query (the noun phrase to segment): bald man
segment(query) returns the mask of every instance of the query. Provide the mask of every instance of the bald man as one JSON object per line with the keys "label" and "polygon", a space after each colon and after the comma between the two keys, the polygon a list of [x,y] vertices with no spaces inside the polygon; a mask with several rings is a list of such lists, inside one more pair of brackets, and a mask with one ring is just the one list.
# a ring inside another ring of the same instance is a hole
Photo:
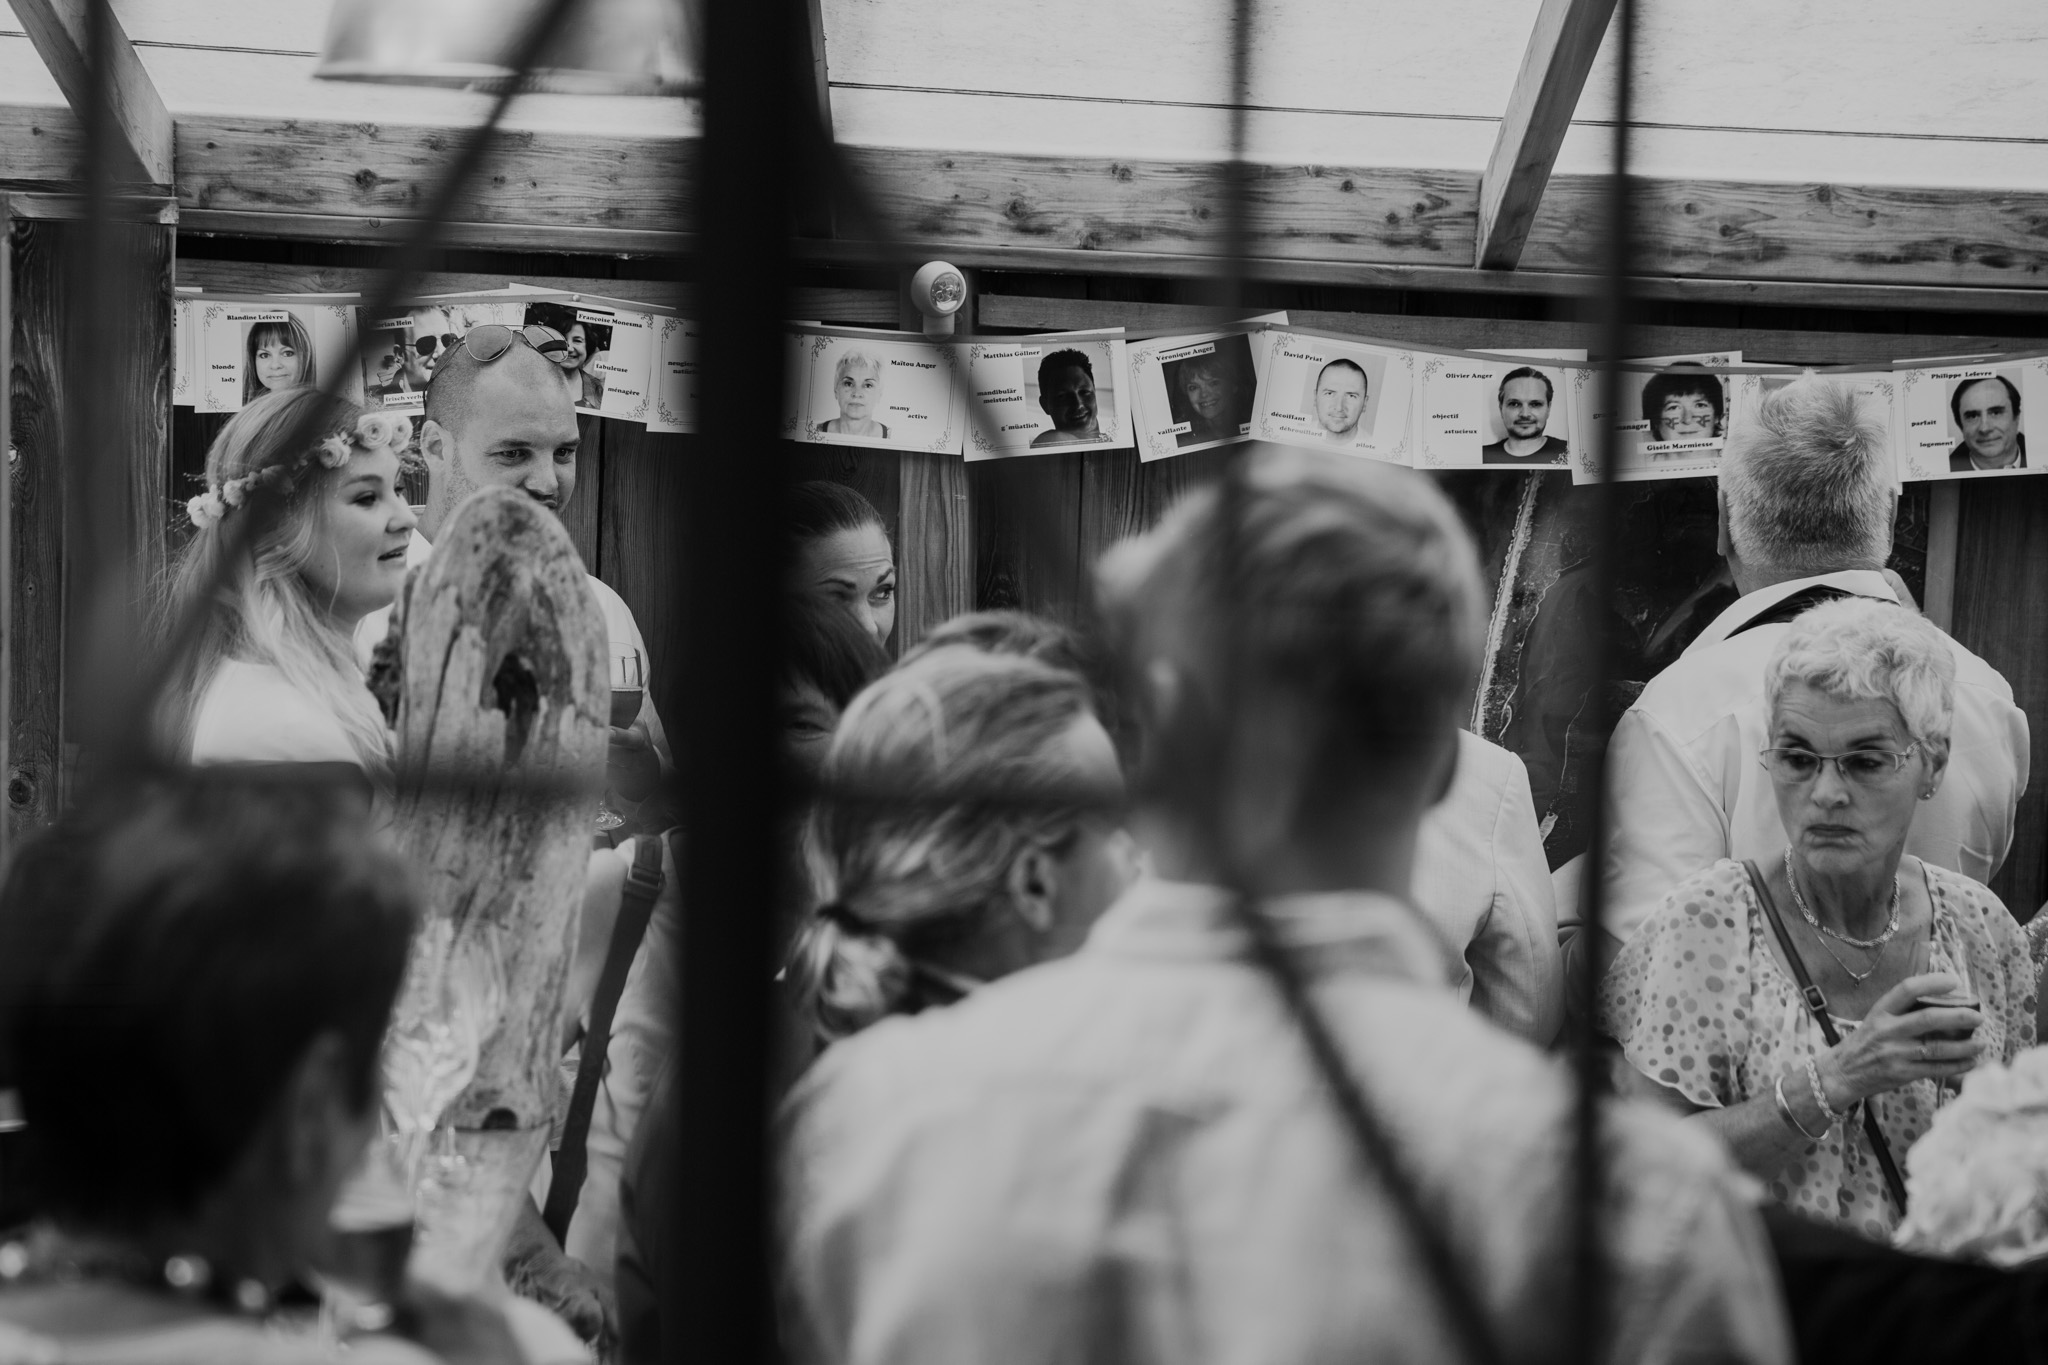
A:
{"label": "bald man", "polygon": [[[428,390],[419,443],[429,474],[428,502],[408,547],[408,568],[426,561],[436,538],[465,497],[488,486],[518,489],[559,515],[575,488],[580,431],[565,373],[521,334],[503,354],[481,362],[463,341],[449,347],[438,361]],[[669,748],[652,699],[655,694],[646,645],[632,613],[614,589],[593,575],[588,579],[606,622],[608,641],[639,650],[645,681],[641,711],[633,726],[613,729],[609,766],[614,792],[630,803],[644,800],[657,788]],[[376,644],[388,635],[390,610],[365,617],[355,637],[358,654],[366,668]]]}

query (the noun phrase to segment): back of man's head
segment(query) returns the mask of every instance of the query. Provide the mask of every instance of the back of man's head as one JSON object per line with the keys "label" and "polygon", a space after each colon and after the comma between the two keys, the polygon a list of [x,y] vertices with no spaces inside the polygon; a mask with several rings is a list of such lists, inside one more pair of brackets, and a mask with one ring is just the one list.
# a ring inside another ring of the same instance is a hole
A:
{"label": "back of man's head", "polygon": [[[1285,788],[1298,811],[1354,809],[1362,799],[1381,800],[1390,813],[1418,814],[1440,793],[1428,787],[1455,741],[1456,716],[1469,698],[1484,635],[1485,605],[1473,543],[1446,498],[1425,478],[1390,466],[1305,451],[1262,447],[1245,455],[1243,482],[1234,497],[1210,487],[1183,500],[1152,533],[1114,548],[1099,570],[1104,615],[1131,693],[1145,715],[1141,799],[1192,817],[1217,808],[1218,782],[1242,783],[1257,766],[1261,788]],[[1173,694],[1169,714],[1160,713],[1162,688]]]}
{"label": "back of man's head", "polygon": [[1736,557],[1749,567],[1781,573],[1820,573],[1852,568],[1881,568],[1889,555],[1896,482],[1885,419],[1875,404],[1846,384],[1809,375],[1765,396],[1752,420],[1731,437],[1718,474],[1728,508],[1729,535]]}

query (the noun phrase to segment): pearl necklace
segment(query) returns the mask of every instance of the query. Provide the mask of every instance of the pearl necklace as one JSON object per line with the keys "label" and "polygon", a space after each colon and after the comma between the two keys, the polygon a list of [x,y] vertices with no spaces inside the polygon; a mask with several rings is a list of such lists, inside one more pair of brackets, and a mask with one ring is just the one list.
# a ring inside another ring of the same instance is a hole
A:
{"label": "pearl necklace", "polygon": [[[1846,975],[1859,986],[1874,975],[1883,958],[1883,952],[1900,927],[1900,882],[1895,874],[1888,927],[1878,936],[1870,940],[1860,940],[1832,929],[1820,923],[1801,893],[1794,869],[1791,851],[1788,846],[1785,856],[1786,871],[1795,903],[1805,921],[1817,932],[1819,945]],[[1859,973],[1845,962],[1826,940],[1829,936],[1860,949],[1877,953],[1865,971]]]}

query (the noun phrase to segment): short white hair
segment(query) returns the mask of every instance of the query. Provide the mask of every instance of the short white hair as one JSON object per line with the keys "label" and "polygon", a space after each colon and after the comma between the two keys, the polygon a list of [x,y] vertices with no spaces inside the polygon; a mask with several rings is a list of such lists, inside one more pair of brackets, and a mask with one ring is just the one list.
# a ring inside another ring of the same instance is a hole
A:
{"label": "short white hair", "polygon": [[1819,604],[1795,618],[1767,664],[1765,678],[1768,706],[1774,718],[1786,689],[1803,683],[1839,700],[1881,700],[1894,705],[1914,739],[1946,747],[1950,736],[1956,668],[1951,641],[1936,627],[1906,607],[1872,598],[1853,597]]}
{"label": "short white hair", "polygon": [[865,368],[873,372],[878,380],[883,376],[882,365],[866,351],[856,348],[850,348],[841,354],[836,363],[834,386],[853,368]]}
{"label": "short white hair", "polygon": [[1876,404],[1843,383],[1808,374],[1762,399],[1750,421],[1735,425],[1718,474],[1728,505],[1729,533],[1736,555],[1746,564],[1773,570],[1815,573],[1850,568],[1881,568],[1890,551],[1896,475],[1885,418]]}

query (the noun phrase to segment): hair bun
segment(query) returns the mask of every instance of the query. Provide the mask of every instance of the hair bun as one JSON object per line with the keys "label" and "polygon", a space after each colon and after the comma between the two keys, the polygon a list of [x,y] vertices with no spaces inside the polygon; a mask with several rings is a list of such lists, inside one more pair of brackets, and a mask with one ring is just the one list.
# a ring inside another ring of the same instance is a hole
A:
{"label": "hair bun", "polygon": [[798,956],[805,969],[818,1032],[829,1042],[850,1035],[897,1011],[909,992],[913,974],[910,962],[895,941],[861,919],[840,901],[834,900],[819,906]]}

